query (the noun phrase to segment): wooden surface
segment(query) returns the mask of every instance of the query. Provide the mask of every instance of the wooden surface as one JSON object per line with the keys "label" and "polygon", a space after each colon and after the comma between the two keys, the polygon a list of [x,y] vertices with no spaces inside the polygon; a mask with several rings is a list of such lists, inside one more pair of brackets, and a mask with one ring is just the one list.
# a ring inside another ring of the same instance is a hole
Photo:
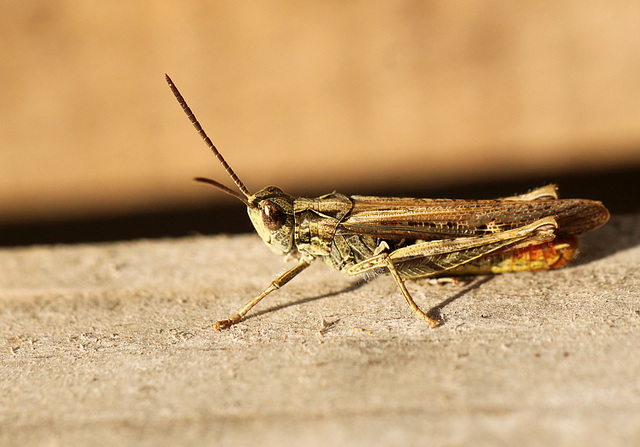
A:
{"label": "wooden surface", "polygon": [[434,330],[415,318],[390,277],[384,276],[362,285],[318,263],[261,303],[242,324],[220,333],[211,329],[214,322],[231,314],[286,267],[256,236],[224,236],[92,245],[0,249],[0,445],[262,445],[266,446],[387,445],[540,445],[571,446],[634,445],[640,437],[640,218],[614,216],[606,226],[584,238],[579,262],[557,271],[503,275],[459,285],[433,286],[412,282],[407,285],[424,309],[439,305],[444,324]]}
{"label": "wooden surface", "polygon": [[115,1],[95,3],[37,0],[29,2],[5,2],[0,8],[0,115],[0,221],[63,219],[185,206],[225,199],[189,182],[193,176],[208,175],[225,182],[224,174],[193,131],[164,84],[163,73],[170,72],[210,134],[251,190],[274,183],[300,194],[319,194],[336,189],[357,193],[363,185],[393,183],[417,189],[481,179],[510,178],[533,174],[551,178],[558,172],[637,166],[640,161],[640,64],[640,12],[636,0],[616,0],[604,3],[557,1],[518,3],[503,1],[473,4],[465,2],[260,2],[186,2],[172,3]]}

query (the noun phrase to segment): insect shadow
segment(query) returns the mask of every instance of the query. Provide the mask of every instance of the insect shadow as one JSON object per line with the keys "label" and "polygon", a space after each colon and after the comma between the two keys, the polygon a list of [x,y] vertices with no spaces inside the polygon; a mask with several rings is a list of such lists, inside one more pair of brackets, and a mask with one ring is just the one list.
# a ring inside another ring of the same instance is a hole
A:
{"label": "insect shadow", "polygon": [[350,292],[358,289],[365,285],[366,281],[357,281],[340,290],[325,293],[321,295],[308,297],[270,307],[256,312],[244,318],[247,320],[273,312],[281,310],[292,306],[296,306],[315,301]]}
{"label": "insect shadow", "polygon": [[[439,326],[444,325],[446,321],[442,318],[441,313],[446,306],[461,298],[470,292],[479,288],[494,278],[494,276],[487,276],[483,277],[462,277],[457,280],[464,288],[458,291],[452,296],[431,307],[426,313],[430,317],[437,321]],[[246,317],[247,320],[287,308],[304,304],[350,292],[357,290],[364,286],[369,281],[359,280],[342,289],[315,296],[305,298],[269,307],[254,313]],[[438,287],[426,283],[423,287]]]}
{"label": "insect shadow", "polygon": [[455,294],[432,307],[425,313],[431,318],[437,321],[439,326],[445,325],[446,320],[441,315],[441,311],[448,305],[466,295],[470,292],[479,288],[483,285],[495,278],[495,276],[486,276],[478,278],[471,278],[463,277],[460,281],[465,283],[466,287]]}
{"label": "insect shadow", "polygon": [[581,242],[581,254],[573,265],[576,267],[611,256],[620,251],[628,249],[640,245],[640,228],[637,223],[637,218],[632,215],[614,215],[607,224],[603,226],[597,234],[589,234],[584,237]]}

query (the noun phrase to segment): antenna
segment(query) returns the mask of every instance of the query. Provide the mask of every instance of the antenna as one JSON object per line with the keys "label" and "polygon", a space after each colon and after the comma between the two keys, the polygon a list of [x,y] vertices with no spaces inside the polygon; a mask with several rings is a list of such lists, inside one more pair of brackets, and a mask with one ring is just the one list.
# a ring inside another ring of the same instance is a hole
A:
{"label": "antenna", "polygon": [[233,190],[222,184],[214,180],[207,178],[199,177],[195,177],[194,181],[211,185],[224,192],[238,199],[244,203],[248,207],[253,206],[249,202],[246,197]]}
{"label": "antenna", "polygon": [[248,199],[251,195],[246,187],[228,164],[207,135],[173,82],[169,76],[165,73],[165,78],[171,90],[192,124],[198,133],[221,164],[227,173],[232,179],[239,190],[243,193],[243,197],[217,182],[207,179],[197,178],[196,181],[207,183],[220,189],[229,194],[240,199],[246,204],[248,204]]}

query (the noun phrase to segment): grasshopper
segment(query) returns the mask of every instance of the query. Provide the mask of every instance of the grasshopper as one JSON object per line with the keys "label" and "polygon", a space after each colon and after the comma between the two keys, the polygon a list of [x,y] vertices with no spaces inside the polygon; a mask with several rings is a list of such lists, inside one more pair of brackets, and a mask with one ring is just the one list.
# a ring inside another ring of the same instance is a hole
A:
{"label": "grasshopper", "polygon": [[246,205],[249,217],[258,234],[271,250],[278,254],[296,258],[297,264],[273,280],[266,289],[247,303],[229,318],[216,322],[215,329],[227,328],[237,323],[263,298],[287,283],[318,259],[348,275],[369,278],[381,273],[390,273],[406,301],[417,317],[434,327],[439,323],[419,308],[405,286],[405,279],[446,277],[555,269],[572,261],[578,253],[578,236],[602,226],[609,219],[609,212],[601,202],[582,199],[559,199],[556,185],[547,185],[524,194],[492,200],[460,200],[346,195],[334,192],[315,198],[294,197],[273,186],[269,186],[252,195],[227,163],[205,132],[170,78],[165,74],[166,81],[188,118],[235,184],[239,192],[231,189],[214,180],[199,177],[194,180],[208,184],[238,199]]}

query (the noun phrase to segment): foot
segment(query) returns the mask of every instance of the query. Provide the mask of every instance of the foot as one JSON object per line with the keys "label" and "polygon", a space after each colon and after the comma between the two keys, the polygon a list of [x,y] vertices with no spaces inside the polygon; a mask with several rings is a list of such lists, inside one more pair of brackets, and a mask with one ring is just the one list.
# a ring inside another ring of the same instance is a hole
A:
{"label": "foot", "polygon": [[213,328],[217,331],[218,331],[222,329],[226,329],[230,327],[238,322],[238,320],[234,319],[225,319],[227,320],[223,320],[217,321]]}

